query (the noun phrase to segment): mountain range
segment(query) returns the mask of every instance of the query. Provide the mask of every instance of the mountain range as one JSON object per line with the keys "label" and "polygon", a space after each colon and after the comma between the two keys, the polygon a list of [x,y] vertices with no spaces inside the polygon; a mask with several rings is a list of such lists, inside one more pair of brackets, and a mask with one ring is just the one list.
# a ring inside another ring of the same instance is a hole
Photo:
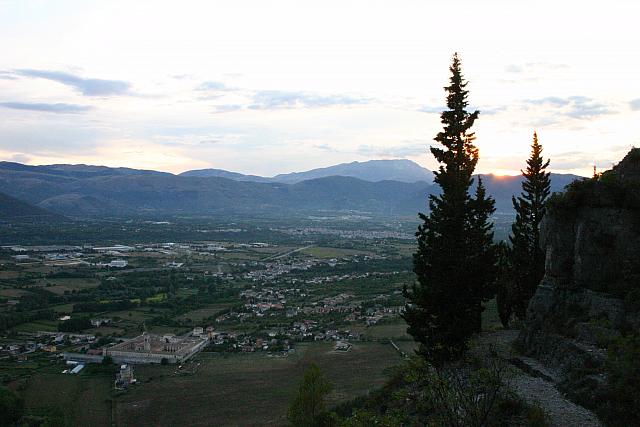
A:
{"label": "mountain range", "polygon": [[365,181],[374,182],[389,180],[408,183],[423,182],[431,183],[433,179],[433,173],[412,161],[404,159],[395,159],[391,160],[372,160],[364,162],[358,162],[344,163],[323,168],[312,169],[308,171],[280,174],[270,178],[251,175],[245,175],[218,169],[207,169],[186,171],[180,174],[181,176],[204,177],[222,177],[242,181],[265,182],[276,182],[292,184],[312,179],[322,178],[330,176],[341,176],[357,178]]}
{"label": "mountain range", "polygon": [[[33,166],[9,162],[0,162],[0,191],[13,199],[0,199],[0,210],[15,200],[32,205],[39,210],[70,217],[102,217],[184,215],[258,214],[262,212],[280,215],[295,213],[326,211],[357,211],[375,214],[412,216],[426,209],[427,195],[438,192],[439,188],[431,183],[433,173],[408,160],[381,160],[377,161],[348,163],[325,168],[267,178],[219,170],[188,171],[179,175],[156,171],[81,165],[57,165]],[[483,175],[488,193],[494,196],[498,212],[511,213],[511,195],[520,193],[521,176],[502,177]],[[552,174],[552,191],[560,191],[578,176]],[[19,210],[24,213],[24,204]]]}

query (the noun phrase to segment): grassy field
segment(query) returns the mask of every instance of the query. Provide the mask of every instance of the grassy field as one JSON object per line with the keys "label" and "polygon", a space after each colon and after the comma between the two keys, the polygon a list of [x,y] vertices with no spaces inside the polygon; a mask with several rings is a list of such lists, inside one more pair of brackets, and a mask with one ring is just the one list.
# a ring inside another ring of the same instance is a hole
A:
{"label": "grassy field", "polygon": [[256,252],[251,252],[245,251],[247,252],[228,252],[222,253],[218,255],[220,259],[225,260],[239,261],[243,260],[250,261],[259,260],[264,257],[264,255]]}
{"label": "grassy field", "polygon": [[128,322],[140,323],[144,321],[152,318],[158,315],[158,314],[149,313],[148,311],[140,309],[130,309],[132,310],[127,310],[112,312],[102,315],[102,317],[108,317],[112,318],[117,317],[123,321]]}
{"label": "grassy field", "polygon": [[25,295],[29,294],[29,292],[25,290],[13,288],[6,288],[4,289],[0,289],[0,296],[4,297],[13,298],[18,298]]}
{"label": "grassy field", "polygon": [[203,320],[215,315],[220,312],[229,308],[235,304],[232,303],[222,303],[218,304],[212,304],[200,309],[194,310],[181,315],[176,318],[178,320],[190,319],[196,323],[203,321]]}
{"label": "grassy field", "polygon": [[401,318],[388,323],[377,324],[373,326],[357,325],[352,328],[353,331],[362,334],[363,338],[376,339],[387,339],[404,340],[402,339],[412,340],[412,337],[406,333],[407,325]]}
{"label": "grassy field", "polygon": [[396,249],[398,250],[398,254],[402,256],[404,256],[411,257],[416,251],[416,244],[414,243],[409,244],[407,243],[393,243],[392,246]]}
{"label": "grassy field", "polygon": [[370,255],[373,253],[366,251],[358,250],[327,247],[309,247],[311,248],[304,249],[301,253],[313,256],[313,257],[326,259],[337,258],[356,255]]}
{"label": "grassy field", "polygon": [[20,277],[21,274],[20,271],[6,270],[2,270],[4,271],[0,271],[0,279],[14,279]]}
{"label": "grassy field", "polygon": [[26,409],[31,412],[37,412],[55,410],[61,411],[65,418],[65,424],[71,426],[111,426],[111,392],[113,375],[105,374],[93,374],[88,372],[80,375],[66,375],[59,373],[38,374],[30,379],[26,389],[23,393]]}
{"label": "grassy field", "polygon": [[44,287],[48,291],[56,294],[61,295],[66,291],[73,292],[71,291],[84,289],[97,287],[99,285],[99,281],[97,279],[85,278],[66,278],[64,279],[46,279],[46,283],[55,285]]}
{"label": "grassy field", "polygon": [[388,344],[366,342],[358,343],[348,352],[333,352],[333,343],[322,343],[299,344],[294,355],[284,358],[269,357],[263,353],[226,355],[211,353],[201,353],[194,361],[194,366],[200,363],[195,374],[185,375],[176,374],[175,366],[141,366],[135,372],[141,384],[117,399],[115,410],[118,426],[164,426],[181,425],[202,426],[219,425],[224,426],[281,425],[286,424],[285,413],[305,368],[311,361],[315,362],[335,386],[330,398],[331,404],[336,404],[366,393],[382,385],[386,378],[385,369],[401,362],[399,354]]}
{"label": "grassy field", "polygon": [[55,313],[72,313],[73,311],[73,303],[68,303],[70,304],[64,304],[53,306],[52,308]]}
{"label": "grassy field", "polygon": [[58,330],[58,321],[50,320],[38,320],[31,322],[27,323],[23,323],[13,328],[15,331],[20,332],[32,333],[40,331],[53,332]]}

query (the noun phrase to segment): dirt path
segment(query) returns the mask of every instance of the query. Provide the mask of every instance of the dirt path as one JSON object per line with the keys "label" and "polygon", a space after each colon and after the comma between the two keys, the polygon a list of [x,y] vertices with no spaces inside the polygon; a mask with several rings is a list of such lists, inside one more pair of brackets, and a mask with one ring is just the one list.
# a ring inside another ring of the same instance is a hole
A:
{"label": "dirt path", "polygon": [[516,394],[528,403],[539,405],[548,415],[553,427],[597,427],[602,425],[594,414],[589,410],[566,399],[556,387],[553,381],[555,374],[534,359],[521,357],[517,359],[511,349],[511,345],[518,335],[518,330],[506,330],[483,334],[480,341],[481,347],[486,348],[490,347],[494,349],[499,357],[517,366],[513,371],[513,376],[510,380],[511,386]]}

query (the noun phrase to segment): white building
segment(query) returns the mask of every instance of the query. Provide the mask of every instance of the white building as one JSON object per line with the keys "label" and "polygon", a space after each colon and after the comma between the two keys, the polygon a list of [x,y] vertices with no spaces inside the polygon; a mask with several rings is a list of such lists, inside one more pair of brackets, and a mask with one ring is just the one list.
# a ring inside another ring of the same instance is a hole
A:
{"label": "white building", "polygon": [[115,259],[117,260],[113,260],[107,265],[110,267],[119,268],[123,268],[127,266],[128,265],[128,261],[121,259]]}

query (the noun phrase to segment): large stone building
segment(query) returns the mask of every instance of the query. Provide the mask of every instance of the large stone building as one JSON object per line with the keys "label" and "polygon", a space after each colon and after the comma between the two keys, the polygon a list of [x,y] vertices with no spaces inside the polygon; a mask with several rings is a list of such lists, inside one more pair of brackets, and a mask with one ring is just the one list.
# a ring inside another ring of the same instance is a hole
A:
{"label": "large stone building", "polygon": [[187,360],[206,346],[208,340],[195,337],[177,337],[173,335],[167,335],[161,336],[146,333],[137,337],[104,349],[104,356],[109,356],[117,363],[138,364],[161,363],[165,359],[167,363],[181,363]]}

